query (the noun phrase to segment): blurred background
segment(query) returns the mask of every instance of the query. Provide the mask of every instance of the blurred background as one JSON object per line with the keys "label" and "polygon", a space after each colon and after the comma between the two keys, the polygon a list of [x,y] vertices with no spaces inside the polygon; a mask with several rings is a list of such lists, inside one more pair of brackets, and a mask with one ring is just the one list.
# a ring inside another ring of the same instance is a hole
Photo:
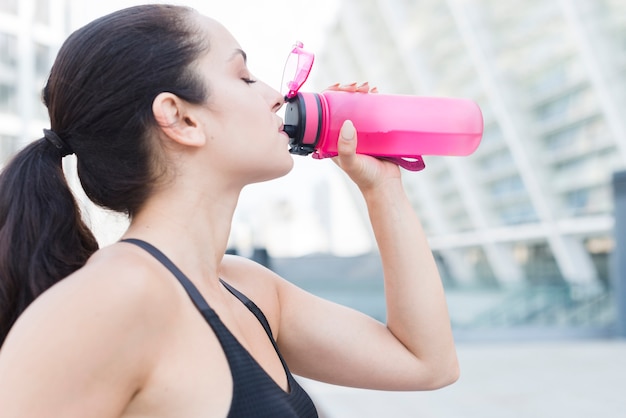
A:
{"label": "blurred background", "polygon": [[[346,0],[190,1],[168,3],[187,4],[225,24],[248,53],[251,72],[279,90],[283,66],[292,44],[298,39],[317,56],[312,74],[302,91],[318,91],[336,82],[368,81],[385,93],[462,97],[477,101],[483,111],[486,126],[480,148],[470,157],[425,157],[426,169],[420,173],[402,172],[406,188],[429,236],[445,285],[462,367],[462,379],[450,388],[431,393],[392,394],[340,388],[304,381],[326,417],[622,417],[625,404],[617,389],[626,385],[626,266],[622,266],[625,202],[624,172],[626,165],[626,4],[623,0]],[[357,191],[330,161],[294,156],[295,168],[287,177],[244,189],[233,227],[230,252],[254,258],[310,291],[385,320],[382,273],[365,208]],[[72,30],[109,11],[144,2],[117,0],[96,3],[76,0],[0,0],[0,161],[4,162],[20,147],[38,137],[50,125],[39,95],[59,46]],[[82,196],[87,216],[103,245],[115,241],[125,226],[125,220],[92,207]],[[72,158],[65,160],[67,174],[74,183]]]}

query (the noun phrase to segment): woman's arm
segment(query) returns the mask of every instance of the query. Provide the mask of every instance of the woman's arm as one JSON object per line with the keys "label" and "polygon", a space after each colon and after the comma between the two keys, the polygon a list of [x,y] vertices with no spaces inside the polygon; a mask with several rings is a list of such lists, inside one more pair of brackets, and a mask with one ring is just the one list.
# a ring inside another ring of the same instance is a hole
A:
{"label": "woman's arm", "polygon": [[355,182],[363,193],[382,259],[387,307],[387,327],[359,313],[307,295],[287,284],[279,284],[282,313],[279,342],[296,373],[332,383],[380,389],[403,390],[433,389],[452,383],[458,378],[458,363],[443,288],[434,259],[419,221],[404,192],[398,167],[391,163],[356,154],[356,135],[352,122],[345,122],[338,144],[339,155],[335,160]]}

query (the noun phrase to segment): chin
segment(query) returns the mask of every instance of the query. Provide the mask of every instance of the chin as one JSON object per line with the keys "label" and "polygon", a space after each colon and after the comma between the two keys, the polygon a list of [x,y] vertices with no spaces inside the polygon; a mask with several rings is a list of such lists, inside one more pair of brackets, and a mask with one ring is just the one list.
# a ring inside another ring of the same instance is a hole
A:
{"label": "chin", "polygon": [[286,175],[291,172],[294,166],[294,162],[292,154],[288,154],[288,157],[279,161],[275,161],[275,164],[271,168],[271,170],[268,170],[263,173],[260,172],[258,177],[250,183],[258,183],[275,179],[282,177]]}
{"label": "chin", "polygon": [[[286,175],[291,172],[294,166],[294,162],[293,157],[290,153],[287,159],[284,165],[281,165],[279,170],[277,170],[276,169],[276,174],[274,178],[277,178],[282,177]],[[279,167],[275,167],[278,169]]]}

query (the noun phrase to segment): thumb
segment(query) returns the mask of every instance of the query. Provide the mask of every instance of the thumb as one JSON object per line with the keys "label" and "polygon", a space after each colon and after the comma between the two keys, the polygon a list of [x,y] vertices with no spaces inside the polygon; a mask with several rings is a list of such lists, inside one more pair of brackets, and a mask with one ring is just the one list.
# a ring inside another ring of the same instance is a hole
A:
{"label": "thumb", "polygon": [[341,128],[339,137],[337,145],[338,152],[340,156],[348,156],[352,154],[355,154],[356,150],[357,141],[356,140],[356,130],[351,120],[345,120]]}
{"label": "thumb", "polygon": [[358,169],[359,163],[356,153],[357,143],[357,137],[356,130],[351,120],[345,120],[341,128],[337,144],[338,157],[336,161],[338,165],[348,172],[351,172]]}

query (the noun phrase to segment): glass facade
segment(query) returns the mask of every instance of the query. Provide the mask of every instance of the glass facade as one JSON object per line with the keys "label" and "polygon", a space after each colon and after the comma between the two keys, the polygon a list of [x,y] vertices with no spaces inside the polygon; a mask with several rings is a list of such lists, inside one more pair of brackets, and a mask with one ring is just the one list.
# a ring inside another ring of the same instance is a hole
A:
{"label": "glass facade", "polygon": [[455,282],[453,264],[462,260],[463,268],[472,269],[472,283],[503,282],[540,283],[606,284],[611,245],[590,247],[589,242],[612,243],[612,174],[626,167],[626,119],[622,118],[626,95],[626,3],[620,0],[520,1],[472,0],[468,1],[344,0],[325,49],[317,53],[315,88],[321,88],[339,81],[368,80],[386,93],[465,97],[475,100],[484,112],[484,138],[478,150],[468,158],[425,157],[426,169],[420,173],[405,173],[404,181],[421,216],[448,282]]}

